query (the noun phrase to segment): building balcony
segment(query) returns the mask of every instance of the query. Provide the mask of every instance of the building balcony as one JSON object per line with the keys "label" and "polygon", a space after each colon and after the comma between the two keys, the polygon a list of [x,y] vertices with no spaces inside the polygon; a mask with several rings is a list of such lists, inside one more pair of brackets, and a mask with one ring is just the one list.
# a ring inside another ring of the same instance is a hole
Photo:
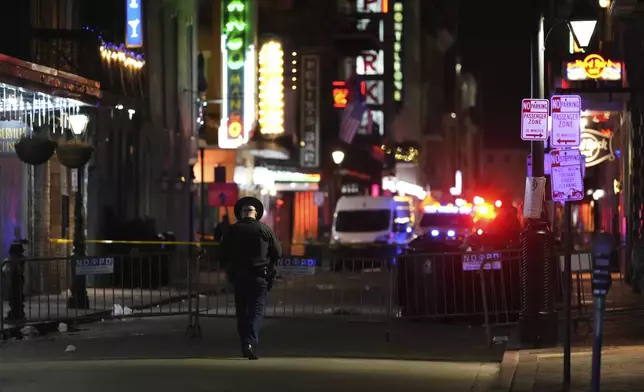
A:
{"label": "building balcony", "polygon": [[122,45],[110,44],[102,41],[94,31],[86,30],[35,29],[32,35],[32,49],[29,61],[58,70],[82,76],[100,82],[102,90],[107,93],[105,98],[109,99],[109,95],[143,98],[146,94],[145,80],[143,70],[145,62],[141,54],[128,50]]}

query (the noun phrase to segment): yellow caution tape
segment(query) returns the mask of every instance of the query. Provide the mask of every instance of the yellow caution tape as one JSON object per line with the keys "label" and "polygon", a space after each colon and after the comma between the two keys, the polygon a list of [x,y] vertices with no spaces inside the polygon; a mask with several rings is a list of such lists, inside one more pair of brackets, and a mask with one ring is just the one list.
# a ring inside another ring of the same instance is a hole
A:
{"label": "yellow caution tape", "polygon": [[[133,245],[184,245],[207,246],[218,246],[220,242],[208,241],[201,242],[197,241],[138,241],[116,240],[85,240],[84,243],[95,244],[110,244]],[[308,245],[321,246],[328,246],[330,243],[321,242],[291,243],[283,242],[282,245],[287,246],[304,246]],[[373,243],[366,244],[342,244],[340,245],[355,247],[378,246],[393,246],[393,244]],[[49,238],[50,243],[59,244],[72,244],[74,239],[59,238]]]}

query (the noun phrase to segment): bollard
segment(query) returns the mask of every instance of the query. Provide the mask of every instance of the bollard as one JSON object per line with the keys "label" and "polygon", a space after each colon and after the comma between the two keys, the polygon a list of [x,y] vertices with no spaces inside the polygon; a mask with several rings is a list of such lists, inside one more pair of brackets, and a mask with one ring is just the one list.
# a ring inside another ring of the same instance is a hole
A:
{"label": "bollard", "polygon": [[536,348],[544,345],[550,345],[556,341],[556,316],[552,299],[554,287],[551,259],[553,254],[551,233],[546,223],[540,222],[535,222],[524,231],[520,235],[521,253],[521,312],[519,322],[520,343],[522,348]]}
{"label": "bollard", "polygon": [[543,248],[541,257],[542,263],[540,269],[543,275],[543,284],[541,292],[541,305],[539,315],[539,343],[540,347],[555,347],[558,342],[559,321],[555,306],[557,287],[558,259],[554,249],[554,234],[550,231],[545,231],[542,235],[542,243]]}
{"label": "bollard", "polygon": [[603,341],[603,322],[606,296],[612,284],[612,279],[610,269],[610,258],[614,248],[614,241],[611,235],[607,233],[600,233],[595,237],[593,245],[593,256],[592,287],[595,310],[595,326],[592,359],[592,368],[591,379],[592,392],[600,392],[601,361],[601,353]]}
{"label": "bollard", "polygon": [[16,321],[25,320],[24,303],[24,268],[22,260],[25,259],[24,254],[25,250],[23,245],[28,243],[25,239],[21,239],[17,231],[16,236],[9,249],[9,255],[4,264],[8,270],[6,272],[9,276],[9,310],[5,320]]}
{"label": "bollard", "polygon": [[195,309],[193,314],[192,302],[193,288],[193,276],[191,272],[191,266],[189,261],[188,264],[188,297],[189,301],[188,308],[188,325],[186,329],[186,337],[201,339],[202,335],[199,317],[200,308],[199,297],[199,273],[201,266],[202,259],[206,257],[206,251],[203,249],[199,249],[196,259],[196,274],[197,276],[195,284],[196,287],[195,292]]}

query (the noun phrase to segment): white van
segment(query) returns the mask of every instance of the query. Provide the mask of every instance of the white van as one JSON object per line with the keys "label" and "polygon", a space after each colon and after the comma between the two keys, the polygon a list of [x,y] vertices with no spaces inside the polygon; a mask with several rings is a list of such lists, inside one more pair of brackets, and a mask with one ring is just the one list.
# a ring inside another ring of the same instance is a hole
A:
{"label": "white van", "polygon": [[377,243],[394,244],[406,244],[414,238],[414,220],[412,206],[408,198],[391,197],[349,196],[340,198],[336,206],[333,220],[331,245],[351,245]]}

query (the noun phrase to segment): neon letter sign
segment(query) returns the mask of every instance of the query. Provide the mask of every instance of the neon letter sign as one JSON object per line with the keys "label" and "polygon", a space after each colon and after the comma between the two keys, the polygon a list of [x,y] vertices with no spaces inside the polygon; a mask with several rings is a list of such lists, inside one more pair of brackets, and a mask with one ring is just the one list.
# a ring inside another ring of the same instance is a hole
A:
{"label": "neon letter sign", "polygon": [[609,59],[605,59],[601,56],[597,54],[591,54],[582,60],[577,60],[573,62],[568,62],[566,67],[567,79],[572,81],[581,80],[586,80],[590,79],[597,80],[618,81],[622,79],[622,66],[620,62],[615,62]]}
{"label": "neon letter sign", "polygon": [[243,0],[228,0],[223,2],[222,23],[222,29],[224,44],[222,49],[224,62],[224,85],[226,90],[224,94],[224,102],[222,114],[222,126],[226,126],[225,138],[220,138],[219,147],[228,148],[239,144],[233,142],[243,138],[244,122],[244,79],[246,52],[249,41],[247,35],[247,9]]}
{"label": "neon letter sign", "polygon": [[403,78],[402,61],[403,15],[403,6],[402,2],[398,1],[393,5],[394,33],[394,72],[393,76],[394,82],[394,100],[398,102],[402,101],[403,95]]}

